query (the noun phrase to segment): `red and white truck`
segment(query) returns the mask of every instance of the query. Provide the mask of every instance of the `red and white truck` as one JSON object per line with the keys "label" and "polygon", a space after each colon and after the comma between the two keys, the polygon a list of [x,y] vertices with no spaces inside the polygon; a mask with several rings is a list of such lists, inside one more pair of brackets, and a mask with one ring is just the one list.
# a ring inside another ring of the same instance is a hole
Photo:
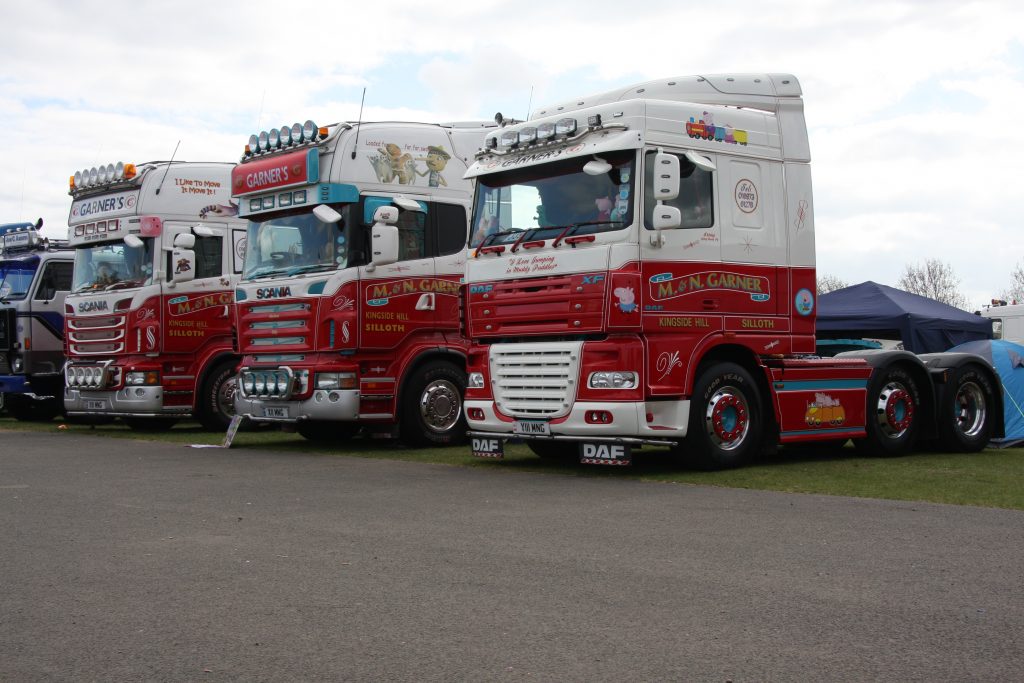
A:
{"label": "red and white truck", "polygon": [[927,437],[957,449],[977,450],[1002,429],[999,380],[981,358],[960,354],[915,355],[897,351],[838,358],[815,357],[815,235],[809,150],[800,85],[794,76],[782,74],[738,74],[653,81],[541,109],[529,120],[492,133],[466,175],[477,183],[466,277],[466,323],[471,341],[465,406],[475,455],[501,457],[506,439],[521,438],[540,456],[578,454],[585,463],[628,464],[631,448],[656,444],[706,467],[734,467],[779,444],[854,440],[870,452],[900,454]]}
{"label": "red and white truck", "polygon": [[233,350],[233,293],[243,262],[245,223],[237,217],[237,206],[231,201],[230,176],[233,163],[155,162],[136,165],[117,163],[76,173],[70,180],[69,241],[75,252],[72,292],[65,300],[66,322],[65,411],[70,415],[120,416],[132,429],[168,429],[177,419],[194,416],[208,429],[225,430],[233,414],[234,381],[239,359]]}
{"label": "red and white truck", "polygon": [[252,135],[244,157],[233,172],[233,193],[248,224],[245,266],[236,294],[238,345],[243,358],[235,404],[237,413],[258,422],[293,424],[300,434],[312,440],[336,440],[362,429],[395,434],[412,445],[447,444],[464,436],[465,423],[462,410],[466,341],[459,331],[459,289],[464,270],[472,181],[463,179],[470,158],[495,124],[339,123],[321,128],[310,121]]}

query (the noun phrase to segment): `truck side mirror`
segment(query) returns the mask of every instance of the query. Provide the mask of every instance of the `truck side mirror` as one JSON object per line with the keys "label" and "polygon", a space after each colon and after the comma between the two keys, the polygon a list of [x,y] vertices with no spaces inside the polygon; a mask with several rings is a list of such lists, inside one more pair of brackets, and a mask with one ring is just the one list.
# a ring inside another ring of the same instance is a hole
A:
{"label": "truck side mirror", "polygon": [[658,151],[654,157],[654,164],[653,199],[660,201],[669,201],[678,197],[680,186],[680,168],[678,156]]}
{"label": "truck side mirror", "polygon": [[655,230],[674,229],[680,227],[681,223],[681,213],[679,208],[673,206],[662,204],[657,204],[653,209],[652,223]]}
{"label": "truck side mirror", "polygon": [[[171,282],[175,283],[179,283],[191,281],[195,278],[195,272],[196,260],[195,253],[192,249],[180,248],[175,247],[171,253]],[[177,244],[177,237],[175,241]]]}
{"label": "truck side mirror", "polygon": [[371,267],[391,264],[398,261],[399,247],[399,237],[398,228],[393,224],[398,221],[399,210],[393,206],[380,206],[374,213],[374,224],[371,228]]}
{"label": "truck side mirror", "polygon": [[189,250],[193,249],[195,244],[195,236],[190,233],[179,233],[174,238],[173,243],[173,247],[177,249],[179,248]]}

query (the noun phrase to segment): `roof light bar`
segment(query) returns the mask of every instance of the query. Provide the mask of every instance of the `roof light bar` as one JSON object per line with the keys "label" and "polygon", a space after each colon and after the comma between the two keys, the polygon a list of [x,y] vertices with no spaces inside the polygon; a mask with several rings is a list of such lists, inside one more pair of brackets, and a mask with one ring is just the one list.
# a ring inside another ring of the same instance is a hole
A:
{"label": "roof light bar", "polygon": [[136,174],[136,167],[132,164],[125,164],[123,161],[77,171],[69,179],[69,186],[70,192],[110,185],[134,178]]}
{"label": "roof light bar", "polygon": [[315,142],[327,136],[328,132],[328,127],[319,127],[311,120],[307,120],[304,124],[296,123],[290,126],[286,125],[256,134],[250,135],[243,158],[269,153],[277,150]]}

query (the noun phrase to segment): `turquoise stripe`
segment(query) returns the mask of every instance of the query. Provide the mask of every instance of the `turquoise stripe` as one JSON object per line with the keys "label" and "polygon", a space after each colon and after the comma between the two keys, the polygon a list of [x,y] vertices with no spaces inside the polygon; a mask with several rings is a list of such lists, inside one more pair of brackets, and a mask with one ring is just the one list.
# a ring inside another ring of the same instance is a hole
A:
{"label": "turquoise stripe", "polygon": [[867,387],[868,379],[850,379],[848,380],[818,380],[783,382],[777,382],[774,384],[776,391],[807,391],[811,390],[820,391],[824,390],[855,389],[862,389]]}

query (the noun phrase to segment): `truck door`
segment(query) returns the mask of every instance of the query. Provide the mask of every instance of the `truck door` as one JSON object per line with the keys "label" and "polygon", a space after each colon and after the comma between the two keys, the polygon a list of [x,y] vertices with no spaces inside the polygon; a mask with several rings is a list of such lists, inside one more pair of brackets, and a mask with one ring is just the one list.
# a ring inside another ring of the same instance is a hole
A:
{"label": "truck door", "polygon": [[52,259],[46,261],[41,265],[31,303],[31,313],[29,331],[31,353],[26,354],[26,372],[32,374],[58,372],[63,364],[64,310],[64,300],[71,288],[73,268],[73,261]]}
{"label": "truck door", "polygon": [[[412,335],[433,330],[436,324],[437,304],[435,274],[435,261],[433,257],[430,225],[433,217],[430,204],[420,201],[421,211],[400,209],[397,225],[399,232],[399,259],[396,263],[371,269],[365,266],[360,268],[360,346],[365,349],[392,349],[402,344]],[[365,197],[363,216],[367,225],[371,224],[373,212],[377,206],[391,204],[387,197]]]}
{"label": "truck door", "polygon": [[[199,360],[195,355],[203,347],[226,338],[230,344],[231,327],[230,308],[233,298],[233,290],[224,263],[231,256],[225,251],[226,228],[203,223],[216,234],[195,237],[195,279],[168,287],[165,283],[164,350],[169,353],[190,355],[190,365]],[[192,233],[191,225],[168,223],[165,235],[165,247],[172,245],[175,235]],[[195,381],[193,374],[196,368],[186,369],[183,363],[175,363],[168,373],[184,381]],[[170,281],[171,276],[178,264],[173,263],[171,251],[167,250],[165,256],[166,281]]]}
{"label": "truck door", "polygon": [[653,220],[656,203],[653,198],[654,164],[655,151],[651,150],[644,153],[643,207],[640,228],[641,290],[638,294],[647,341],[647,366],[652,369],[648,376],[650,390],[653,395],[677,395],[683,391],[686,371],[697,348],[709,338],[723,332],[724,314],[729,310],[731,293],[720,289],[722,268],[719,210],[715,189],[718,182],[717,171],[706,171],[698,168],[682,154],[677,155],[681,173],[679,197],[664,203],[679,208],[682,222],[678,228],[654,231]]}
{"label": "truck door", "polygon": [[459,286],[463,279],[466,260],[466,246],[468,238],[468,207],[461,204],[452,204],[437,202],[432,205],[436,264],[437,289],[435,299],[436,327],[454,342],[459,335]]}

